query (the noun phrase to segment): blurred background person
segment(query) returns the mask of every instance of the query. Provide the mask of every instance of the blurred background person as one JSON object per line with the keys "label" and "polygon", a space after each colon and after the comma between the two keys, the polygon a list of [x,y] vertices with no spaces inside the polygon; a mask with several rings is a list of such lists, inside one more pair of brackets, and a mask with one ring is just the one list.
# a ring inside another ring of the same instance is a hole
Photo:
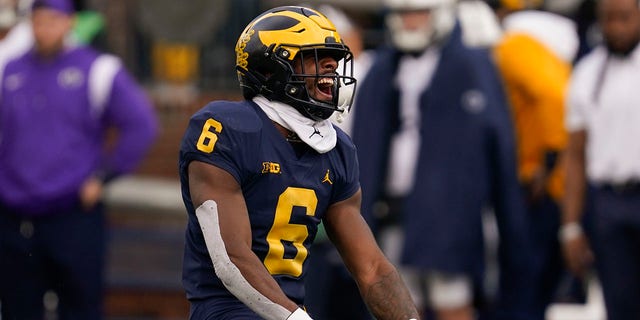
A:
{"label": "blurred background person", "polygon": [[[19,55],[25,52],[32,47],[34,39],[29,17],[31,6],[33,0],[0,0],[0,59],[8,59]],[[99,12],[92,10],[84,10],[77,12],[74,16],[72,30],[66,40],[75,42],[81,44],[92,44],[104,28],[104,16]]]}
{"label": "blurred background person", "polygon": [[74,46],[66,40],[73,24],[74,6],[67,0],[35,0],[31,15],[34,45],[28,52],[6,63],[0,81],[0,221],[0,287],[1,314],[3,319],[42,319],[44,315],[43,296],[50,290],[58,296],[58,319],[101,319],[106,242],[105,220],[101,198],[104,184],[116,177],[134,170],[154,141],[158,126],[151,105],[144,93],[115,57],[99,53],[88,47]]}
{"label": "blurred background person", "polygon": [[534,295],[536,318],[543,320],[546,308],[554,299],[562,279],[566,274],[557,236],[560,220],[560,204],[564,189],[565,158],[564,154],[568,135],[564,126],[564,101],[573,62],[576,56],[579,44],[575,23],[568,18],[548,11],[536,10],[542,8],[542,1],[506,0],[489,0],[503,28],[503,34],[494,47],[493,53],[501,74],[511,108],[515,131],[518,166],[518,176],[525,198],[527,212],[530,223],[533,248],[529,253],[534,259],[536,270],[536,278],[531,284]]}
{"label": "blurred background person", "polygon": [[[640,78],[640,3],[636,0],[603,0],[598,3],[597,15],[604,42],[580,60],[572,76],[567,103],[568,110],[566,124],[569,131],[567,181],[560,236],[566,261],[570,270],[578,276],[584,277],[595,257],[595,267],[602,286],[608,320],[640,319],[640,246],[640,139],[640,125],[640,95],[637,90]],[[588,208],[591,232],[582,232],[583,213]]]}
{"label": "blurred background person", "polygon": [[413,285],[413,294],[417,304],[432,311],[438,320],[460,320],[475,319],[483,305],[484,255],[482,221],[483,214],[488,207],[495,209],[501,238],[500,251],[501,279],[500,283],[499,312],[504,319],[524,319],[528,301],[524,284],[529,282],[528,256],[521,253],[528,249],[524,209],[516,175],[515,152],[510,116],[498,74],[487,50],[470,48],[463,43],[461,31],[456,19],[455,0],[388,0],[386,22],[392,44],[376,51],[370,70],[360,86],[356,99],[353,137],[359,153],[363,191],[363,213],[372,225],[390,258],[401,266],[407,282]]}

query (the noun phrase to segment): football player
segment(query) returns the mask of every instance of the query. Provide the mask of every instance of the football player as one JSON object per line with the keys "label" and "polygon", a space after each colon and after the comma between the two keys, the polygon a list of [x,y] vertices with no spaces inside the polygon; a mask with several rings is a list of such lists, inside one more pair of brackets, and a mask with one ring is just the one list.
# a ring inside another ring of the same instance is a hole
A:
{"label": "football player", "polygon": [[335,112],[343,112],[348,108],[356,81],[351,75],[351,52],[344,44],[332,23],[321,13],[307,8],[288,6],[271,9],[255,18],[241,34],[236,46],[236,67],[244,98],[241,102],[219,101],[210,103],[192,116],[181,145],[179,165],[183,197],[189,217],[186,235],[183,281],[191,307],[190,319],[312,319],[304,309],[304,281],[310,248],[321,220],[358,284],[362,295],[372,313],[379,319],[409,319],[419,317],[407,290],[393,265],[385,258],[360,214],[361,193],[355,147],[345,133],[333,126],[328,118]]}

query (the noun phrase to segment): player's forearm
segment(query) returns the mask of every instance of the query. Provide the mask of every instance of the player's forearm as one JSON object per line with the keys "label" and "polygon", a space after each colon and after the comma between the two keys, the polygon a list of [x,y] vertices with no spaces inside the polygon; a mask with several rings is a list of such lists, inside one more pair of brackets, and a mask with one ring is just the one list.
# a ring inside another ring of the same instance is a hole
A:
{"label": "player's forearm", "polygon": [[395,268],[388,268],[368,284],[361,284],[361,291],[363,298],[371,311],[377,319],[386,320],[399,320],[418,319],[419,317],[417,310],[407,289]]}
{"label": "player's forearm", "polygon": [[264,319],[273,320],[282,320],[286,319],[297,309],[297,305],[286,297],[273,278],[269,274],[257,257],[243,241],[223,241],[220,230],[217,203],[212,200],[207,200],[195,211],[201,227],[206,244],[214,269],[215,273],[229,291],[236,297]]}

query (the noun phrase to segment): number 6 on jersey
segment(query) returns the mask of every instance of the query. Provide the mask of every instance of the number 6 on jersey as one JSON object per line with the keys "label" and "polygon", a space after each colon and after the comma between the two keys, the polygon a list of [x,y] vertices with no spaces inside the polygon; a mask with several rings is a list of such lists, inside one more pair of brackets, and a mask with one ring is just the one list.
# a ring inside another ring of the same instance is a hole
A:
{"label": "number 6 on jersey", "polygon": [[[202,132],[198,140],[197,145],[197,149],[203,152],[208,153],[214,152],[213,151],[218,138],[217,134],[220,134],[223,128],[221,123],[217,121],[210,117],[205,123],[203,127]],[[209,130],[213,127],[213,132]]]}

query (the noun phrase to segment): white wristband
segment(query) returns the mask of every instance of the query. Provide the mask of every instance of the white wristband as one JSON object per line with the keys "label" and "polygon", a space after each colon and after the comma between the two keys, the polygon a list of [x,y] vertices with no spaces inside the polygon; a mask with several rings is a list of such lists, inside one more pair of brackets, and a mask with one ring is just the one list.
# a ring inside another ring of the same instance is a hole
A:
{"label": "white wristband", "polygon": [[289,320],[313,320],[303,309],[299,308],[298,308],[286,319]]}
{"label": "white wristband", "polygon": [[561,226],[559,232],[559,240],[562,242],[570,241],[575,239],[582,235],[583,234],[583,230],[580,224],[576,222],[570,222],[572,223],[568,223]]}

